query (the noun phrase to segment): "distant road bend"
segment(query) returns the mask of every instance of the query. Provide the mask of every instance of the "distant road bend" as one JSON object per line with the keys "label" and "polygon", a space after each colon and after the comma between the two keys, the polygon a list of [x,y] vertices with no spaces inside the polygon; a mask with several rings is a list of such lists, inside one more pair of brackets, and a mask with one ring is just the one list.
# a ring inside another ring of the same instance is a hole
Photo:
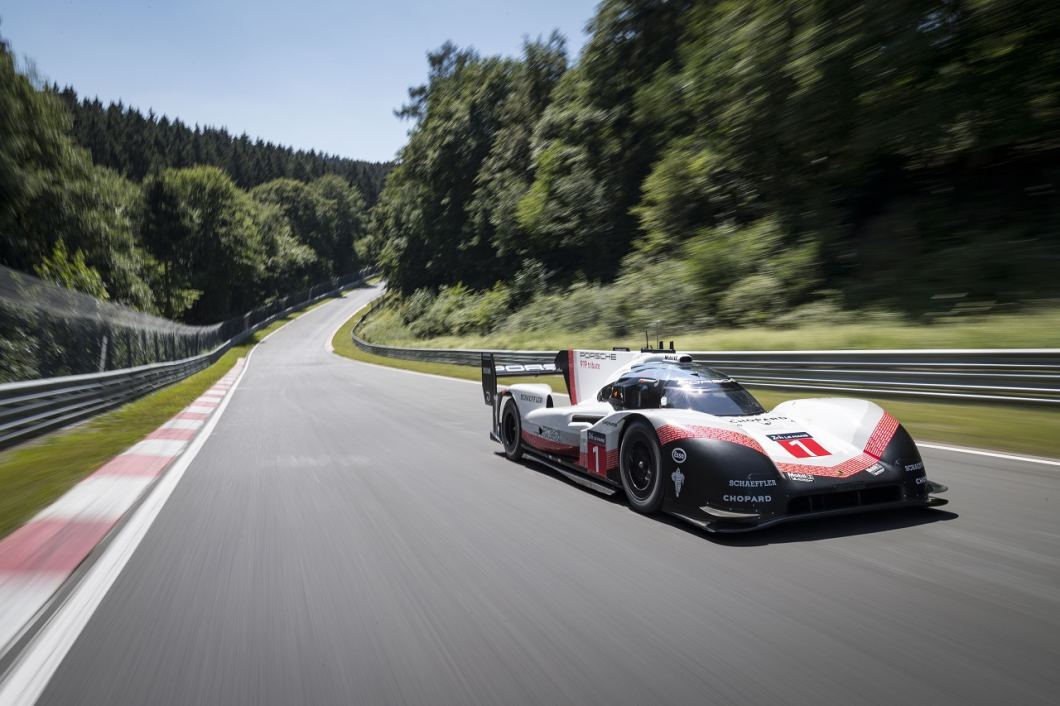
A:
{"label": "distant road bend", "polygon": [[507,462],[487,437],[488,414],[476,385],[351,362],[324,351],[325,338],[378,291],[362,289],[304,315],[259,346],[215,429],[41,694],[42,704],[750,704],[1054,704],[1060,693],[1060,468],[953,452],[925,451],[931,477],[950,486],[950,506],[941,510],[794,524],[736,538],[716,539],[664,519],[645,517],[537,467]]}

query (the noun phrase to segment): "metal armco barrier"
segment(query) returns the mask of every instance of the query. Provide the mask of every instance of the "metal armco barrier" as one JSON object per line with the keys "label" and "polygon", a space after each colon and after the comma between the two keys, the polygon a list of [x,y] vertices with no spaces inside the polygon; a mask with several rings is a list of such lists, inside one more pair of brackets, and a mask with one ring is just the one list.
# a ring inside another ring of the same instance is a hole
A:
{"label": "metal armco barrier", "polygon": [[365,274],[340,282],[333,282],[328,291],[310,295],[307,299],[288,306],[251,325],[249,313],[245,329],[209,352],[184,359],[104,372],[0,384],[0,449],[85,419],[185,378],[211,365],[234,345],[238,345],[257,331],[280,318],[364,280]]}
{"label": "metal armco barrier", "polygon": [[[734,352],[688,351],[695,359],[752,387],[799,390],[824,394],[909,397],[924,400],[962,400],[1037,405],[1060,405],[1060,349],[1032,349],[959,350],[911,350]],[[557,351],[526,351],[410,348],[379,345],[366,342],[354,334],[353,341],[361,350],[378,355],[404,359],[478,366],[482,352],[493,353],[498,363],[545,364],[553,362]]]}

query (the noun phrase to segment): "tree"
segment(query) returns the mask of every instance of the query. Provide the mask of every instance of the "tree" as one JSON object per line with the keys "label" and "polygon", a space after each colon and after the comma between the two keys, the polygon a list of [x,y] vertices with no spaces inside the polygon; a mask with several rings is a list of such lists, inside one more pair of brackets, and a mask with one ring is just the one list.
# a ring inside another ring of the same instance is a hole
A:
{"label": "tree", "polygon": [[323,223],[331,230],[326,256],[332,264],[336,274],[347,274],[356,271],[359,266],[354,244],[364,236],[366,215],[364,200],[356,186],[350,184],[336,174],[321,175],[308,185],[310,190],[314,192],[320,200],[323,211],[319,219]]}
{"label": "tree", "polygon": [[157,115],[150,111],[145,115],[139,110],[118,102],[105,106],[97,99],[79,98],[74,88],[52,85],[48,91],[60,97],[72,117],[73,134],[78,144],[89,150],[95,163],[105,166],[134,181],[142,181],[150,174],[166,168],[205,164],[219,167],[226,171],[241,188],[250,188],[281,177],[293,177],[305,181],[330,173],[354,184],[369,203],[375,203],[390,164],[354,160],[312,151],[297,151],[260,140],[252,141],[245,133],[236,137],[223,128],[203,127],[192,131],[180,120]]}
{"label": "tree", "polygon": [[567,68],[565,41],[556,31],[546,40],[524,41],[523,57],[514,74],[512,89],[502,109],[500,121],[489,152],[475,178],[475,193],[468,209],[472,228],[490,239],[498,255],[511,266],[518,268],[528,259],[535,259],[538,250],[530,240],[526,229],[519,221],[517,211],[519,202],[529,189],[533,174],[532,138],[534,126],[550,102],[553,90]]}
{"label": "tree", "polygon": [[194,323],[213,323],[239,311],[249,310],[257,303],[259,284],[265,273],[265,249],[254,216],[254,204],[222,170],[211,167],[195,167],[179,170],[166,170],[150,180],[146,188],[144,235],[146,245],[163,264],[161,283],[165,315],[177,316],[186,308],[185,320]]}
{"label": "tree", "polygon": [[329,209],[329,204],[316,190],[305,183],[291,178],[281,178],[261,185],[252,190],[251,196],[260,203],[278,207],[289,222],[293,237],[313,250],[316,255],[314,276],[319,279],[336,275],[335,264],[330,257],[337,251],[333,209]]}
{"label": "tree", "polygon": [[422,287],[435,287],[447,282],[464,282],[472,286],[488,286],[494,279],[496,256],[489,234],[477,231],[468,219],[476,187],[475,177],[491,149],[502,120],[503,108],[512,89],[518,63],[500,58],[481,59],[476,53],[447,43],[428,56],[430,70],[428,83],[409,90],[410,101],[397,114],[416,121],[408,143],[400,152],[400,163],[390,175],[372,221],[383,230],[379,236],[385,244],[380,257],[391,285],[408,293]]}
{"label": "tree", "polygon": [[0,130],[0,232],[5,233],[0,245],[0,263],[28,272],[40,269],[51,274],[70,268],[80,273],[68,281],[93,284],[88,288],[114,300],[150,311],[153,306],[152,296],[143,278],[145,265],[134,228],[139,197],[138,188],[109,171],[93,166],[86,153],[71,141],[69,120],[59,100],[51,93],[37,90],[26,77],[18,72],[6,43],[0,42]]}

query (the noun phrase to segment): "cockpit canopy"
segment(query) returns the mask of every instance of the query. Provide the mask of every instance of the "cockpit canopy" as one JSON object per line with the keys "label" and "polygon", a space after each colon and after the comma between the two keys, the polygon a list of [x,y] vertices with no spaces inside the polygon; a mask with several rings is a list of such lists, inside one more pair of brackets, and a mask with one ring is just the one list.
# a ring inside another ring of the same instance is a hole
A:
{"label": "cockpit canopy", "polygon": [[608,402],[617,410],[646,409],[690,409],[717,416],[744,416],[761,414],[765,411],[755,398],[738,383],[725,375],[700,364],[679,364],[654,361],[633,367],[614,382],[603,387],[598,394],[598,400]]}

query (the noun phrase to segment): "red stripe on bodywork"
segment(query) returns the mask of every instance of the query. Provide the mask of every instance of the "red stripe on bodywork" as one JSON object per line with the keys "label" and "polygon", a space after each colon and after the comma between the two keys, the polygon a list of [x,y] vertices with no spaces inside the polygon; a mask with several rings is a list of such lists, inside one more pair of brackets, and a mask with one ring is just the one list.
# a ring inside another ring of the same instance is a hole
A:
{"label": "red stripe on bodywork", "polygon": [[570,401],[572,405],[577,404],[576,381],[575,355],[573,349],[568,349],[569,391]]}
{"label": "red stripe on bodywork", "polygon": [[579,451],[578,447],[554,441],[527,431],[523,429],[522,434],[523,441],[540,450],[556,453],[560,453],[568,455],[577,455]]}
{"label": "red stripe on bodywork", "polygon": [[765,454],[764,450],[757,441],[745,434],[728,430],[710,427],[693,425],[686,426],[664,425],[657,429],[660,442],[663,445],[684,439],[691,438],[697,439],[701,438],[725,441],[741,445]]}
{"label": "red stripe on bodywork", "polygon": [[864,448],[864,452],[872,456],[877,460],[881,457],[897,430],[898,426],[898,421],[885,411],[873,432],[870,436]]}
{"label": "red stripe on bodywork", "polygon": [[[898,421],[885,411],[866,443],[862,452],[853,458],[833,466],[822,466],[775,462],[776,467],[782,472],[801,473],[818,476],[842,477],[862,471],[876,463],[880,458],[896,432],[898,427]],[[712,427],[664,425],[657,429],[660,441],[662,445],[689,438],[702,438],[719,440],[742,445],[767,455],[759,443],[751,437],[741,433]]]}
{"label": "red stripe on bodywork", "polygon": [[862,453],[844,462],[830,467],[777,462],[775,464],[780,471],[787,473],[802,473],[816,476],[843,477],[862,471],[876,463],[878,458],[866,453]]}

